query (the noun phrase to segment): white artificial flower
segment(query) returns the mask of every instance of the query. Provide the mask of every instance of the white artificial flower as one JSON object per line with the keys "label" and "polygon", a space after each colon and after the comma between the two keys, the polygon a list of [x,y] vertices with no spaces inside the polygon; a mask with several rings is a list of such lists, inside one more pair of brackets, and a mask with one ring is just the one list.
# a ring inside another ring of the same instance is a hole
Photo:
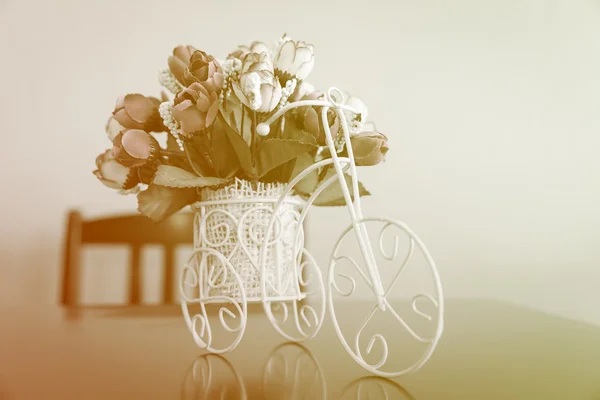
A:
{"label": "white artificial flower", "polygon": [[264,53],[266,53],[269,57],[269,61],[272,55],[271,50],[265,43],[261,42],[253,42],[250,48],[250,52],[259,54]]}
{"label": "white artificial flower", "polygon": [[260,112],[270,112],[278,105],[282,97],[282,89],[279,80],[274,76],[273,65],[268,53],[263,52],[261,53],[247,53],[242,62],[241,72],[238,79],[234,80],[232,85],[235,93],[242,103],[254,110]]}
{"label": "white artificial flower", "polygon": [[362,100],[357,97],[352,97],[352,96],[347,99],[346,104],[349,107],[355,110],[358,114],[352,115],[351,119],[356,121],[360,123],[365,123],[368,118],[368,109],[366,105]]}
{"label": "white artificial flower", "polygon": [[117,135],[125,129],[115,118],[111,115],[108,120],[105,127],[106,133],[110,141],[112,142]]}
{"label": "white artificial flower", "polygon": [[315,87],[311,84],[307,82],[304,81],[299,84],[301,85],[296,86],[295,90],[291,96],[289,98],[290,102],[300,101],[303,97],[315,91]]}
{"label": "white artificial flower", "polygon": [[312,70],[314,65],[314,46],[301,41],[295,42],[289,38],[285,37],[280,46],[275,53],[274,65],[277,70],[283,73],[286,73],[300,80],[302,80],[306,78]]}
{"label": "white artificial flower", "polygon": [[246,96],[250,103],[250,108],[254,110],[258,110],[262,104],[261,91],[261,81],[260,77],[256,72],[252,72],[246,76],[246,78],[243,83],[242,91]]}
{"label": "white artificial flower", "polygon": [[117,162],[111,150],[107,150],[96,158],[96,163],[97,169],[93,172],[99,180],[107,187],[115,189],[125,189],[128,183],[130,171],[130,168],[124,166]]}

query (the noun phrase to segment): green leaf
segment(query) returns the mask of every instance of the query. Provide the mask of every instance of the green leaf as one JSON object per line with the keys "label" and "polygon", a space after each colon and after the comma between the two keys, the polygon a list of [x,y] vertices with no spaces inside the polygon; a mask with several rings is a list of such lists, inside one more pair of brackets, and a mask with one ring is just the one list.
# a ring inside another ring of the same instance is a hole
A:
{"label": "green leaf", "polygon": [[197,201],[198,197],[195,189],[191,188],[171,188],[153,184],[148,186],[148,188],[137,195],[138,203],[138,211],[142,214],[152,219],[153,221],[158,222],[166,218],[185,207]]}
{"label": "green leaf", "polygon": [[236,153],[232,145],[227,136],[225,124],[221,119],[217,119],[214,124],[211,136],[211,150],[213,166],[218,176],[224,178],[229,178],[235,175],[240,166]]}
{"label": "green leaf", "polygon": [[308,132],[304,131],[299,128],[291,121],[286,120],[285,128],[282,134],[282,138],[286,139],[290,139],[313,144],[316,146],[318,146],[316,138]]}
{"label": "green leaf", "polygon": [[289,182],[291,179],[291,177],[295,167],[297,158],[295,158],[281,165],[274,170],[277,171],[279,177],[278,181],[281,182]]}
{"label": "green leaf", "polygon": [[184,157],[169,157],[168,164],[168,165],[180,168],[185,170],[189,172],[192,172],[191,167],[184,153],[182,153]]}
{"label": "green leaf", "polygon": [[237,157],[239,164],[246,174],[251,178],[257,175],[256,167],[254,165],[252,161],[252,157],[250,149],[247,144],[242,137],[227,124],[223,124],[224,129],[227,137]]}
{"label": "green leaf", "polygon": [[264,140],[260,146],[258,157],[258,166],[259,176],[263,176],[273,169],[308,152],[317,148],[318,146],[314,137],[307,133],[300,131],[293,139],[280,139],[276,138]]}
{"label": "green leaf", "polygon": [[220,113],[224,122],[236,132],[246,143],[249,146],[251,142],[252,128],[252,111],[241,103],[235,96],[230,96],[225,99],[220,108]]}
{"label": "green leaf", "polygon": [[184,143],[185,148],[189,155],[189,160],[194,163],[195,169],[198,170],[199,174],[203,176],[215,176],[216,174],[212,164],[212,160],[209,153],[210,147],[210,141],[206,132],[202,132],[201,134],[195,135],[189,140]]}
{"label": "green leaf", "polygon": [[[313,205],[318,206],[342,206],[346,205],[345,199],[339,180],[336,180],[318,195]],[[352,177],[346,174],[345,179],[352,201],[354,201],[352,182]],[[370,195],[370,192],[358,181],[359,189],[359,196],[361,197]],[[326,180],[336,174],[335,168],[331,167],[321,182]]]}
{"label": "green leaf", "polygon": [[[319,182],[318,175],[318,171],[316,168],[312,171],[295,185],[294,190],[299,193],[304,195],[308,195],[312,194],[317,187]],[[299,156],[296,161],[290,180],[294,178],[308,167],[314,164],[314,160],[310,153],[306,153]]]}
{"label": "green leaf", "polygon": [[[282,165],[278,167],[273,169],[264,175],[260,176],[260,181],[266,183],[287,182],[284,175],[284,168],[289,162],[288,163]],[[295,160],[290,161],[290,162],[294,162]]]}
{"label": "green leaf", "polygon": [[178,188],[211,187],[221,185],[229,181],[227,179],[212,177],[204,177],[198,176],[183,169],[177,167],[166,165],[160,165],[153,179],[154,184],[167,187]]}

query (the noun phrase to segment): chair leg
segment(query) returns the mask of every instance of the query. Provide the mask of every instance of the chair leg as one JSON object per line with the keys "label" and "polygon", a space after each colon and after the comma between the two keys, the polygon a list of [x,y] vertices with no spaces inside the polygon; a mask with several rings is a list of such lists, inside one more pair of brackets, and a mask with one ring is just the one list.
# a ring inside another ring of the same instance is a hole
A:
{"label": "chair leg", "polygon": [[67,229],[64,246],[63,275],[62,279],[61,304],[66,307],[75,307],[78,303],[78,294],[80,279],[81,257],[82,225],[82,215],[77,211],[71,211],[68,216]]}
{"label": "chair leg", "polygon": [[173,298],[174,272],[174,246],[166,245],[164,251],[164,272],[163,295],[163,304],[172,304],[174,299]]}
{"label": "chair leg", "polygon": [[140,252],[141,250],[139,245],[133,245],[131,253],[130,264],[130,278],[129,299],[129,303],[133,305],[140,305],[140,280],[141,276],[140,265]]}

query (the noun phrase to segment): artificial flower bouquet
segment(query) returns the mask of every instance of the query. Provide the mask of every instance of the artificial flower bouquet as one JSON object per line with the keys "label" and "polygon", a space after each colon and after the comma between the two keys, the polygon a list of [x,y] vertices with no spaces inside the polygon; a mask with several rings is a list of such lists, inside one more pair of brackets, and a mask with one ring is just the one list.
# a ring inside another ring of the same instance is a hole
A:
{"label": "artificial flower bouquet", "polygon": [[[319,106],[302,106],[292,109],[270,125],[268,136],[257,135],[257,127],[291,101],[326,99],[324,94],[305,81],[314,66],[313,46],[283,35],[272,48],[261,42],[239,47],[221,61],[190,45],[176,47],[168,58],[168,68],[159,72],[159,82],[165,89],[158,98],[135,94],[128,94],[119,98],[105,128],[113,147],[97,157],[95,175],[103,184],[124,194],[137,194],[139,212],[157,221],[201,200],[202,195],[242,182],[252,185],[285,184],[310,165],[332,156],[326,141],[324,126],[328,125],[338,156],[348,156],[339,116],[334,109],[328,109],[326,122]],[[382,161],[388,149],[386,137],[376,131],[367,120],[367,108],[358,98],[346,95],[346,104],[359,113],[346,113],[355,163],[358,167],[374,165]],[[294,188],[293,194],[307,199],[322,181],[335,174],[335,169],[329,164],[306,176]],[[336,183],[324,190],[317,198],[313,205],[330,206],[346,204],[340,186]],[[369,195],[368,191],[360,184],[360,196]]]}

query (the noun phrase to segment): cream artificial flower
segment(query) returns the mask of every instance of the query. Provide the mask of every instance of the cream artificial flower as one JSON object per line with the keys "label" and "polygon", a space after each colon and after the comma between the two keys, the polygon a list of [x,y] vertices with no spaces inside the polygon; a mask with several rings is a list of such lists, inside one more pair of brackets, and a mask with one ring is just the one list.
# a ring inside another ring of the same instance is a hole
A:
{"label": "cream artificial flower", "polygon": [[106,186],[113,189],[123,189],[127,190],[133,188],[138,183],[133,174],[131,174],[131,169],[120,164],[115,158],[111,149],[107,150],[96,158],[96,165],[97,169],[93,172],[100,182],[101,182]]}
{"label": "cream artificial flower", "polygon": [[277,71],[283,74],[287,74],[300,80],[304,80],[312,70],[314,65],[314,46],[301,41],[295,42],[289,38],[285,37],[274,55],[274,64]]}
{"label": "cream artificial flower", "polygon": [[123,131],[127,129],[121,125],[116,119],[113,115],[111,115],[108,120],[105,126],[105,130],[108,137],[111,142],[112,142],[117,135]]}
{"label": "cream artificial flower", "polygon": [[280,82],[275,76],[273,68],[273,64],[267,52],[261,53],[248,53],[243,57],[241,72],[238,79],[234,80],[232,85],[235,93],[242,103],[255,111],[262,112],[271,112],[279,103],[282,96],[282,90]]}
{"label": "cream artificial flower", "polygon": [[345,104],[355,110],[358,114],[352,114],[350,119],[357,122],[361,125],[367,121],[368,117],[368,109],[366,105],[362,100],[357,97],[350,96],[347,100]]}

